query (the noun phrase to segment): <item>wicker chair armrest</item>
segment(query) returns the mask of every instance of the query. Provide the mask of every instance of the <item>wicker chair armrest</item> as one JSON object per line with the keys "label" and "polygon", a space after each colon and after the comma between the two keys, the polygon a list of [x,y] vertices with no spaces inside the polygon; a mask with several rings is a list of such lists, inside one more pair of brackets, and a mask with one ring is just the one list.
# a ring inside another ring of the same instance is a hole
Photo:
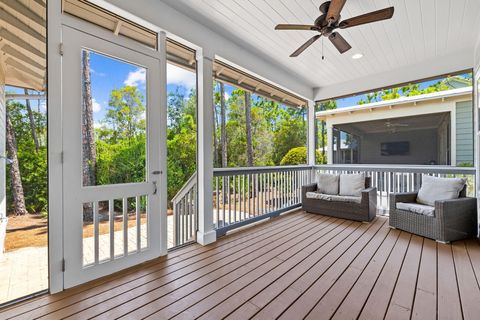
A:
{"label": "wicker chair armrest", "polygon": [[450,220],[456,220],[461,219],[472,216],[476,216],[477,198],[466,197],[460,198],[447,200],[443,200],[435,201],[435,207],[436,217],[443,218],[446,223]]}
{"label": "wicker chair armrest", "polygon": [[375,187],[371,187],[363,190],[362,189],[361,198],[362,196],[361,203],[362,207],[366,208],[368,211],[369,216],[368,221],[371,221],[376,216],[377,206],[377,188]]}
{"label": "wicker chair armrest", "polygon": [[362,199],[362,203],[366,200],[370,201],[374,200],[376,204],[377,194],[377,188],[375,187],[371,187],[363,190],[362,189],[361,195]]}
{"label": "wicker chair armrest", "polygon": [[409,192],[407,193],[400,193],[390,194],[390,202],[393,203],[401,202],[408,203],[416,202],[416,197],[417,199],[418,192]]}
{"label": "wicker chair armrest", "polygon": [[313,192],[317,190],[317,184],[315,183],[310,183],[312,184],[303,185],[302,188],[302,193],[304,190],[305,194],[307,192]]}
{"label": "wicker chair armrest", "polygon": [[313,192],[317,190],[317,184],[315,183],[310,183],[312,184],[303,185],[302,188],[302,203],[306,197],[306,193],[309,192]]}

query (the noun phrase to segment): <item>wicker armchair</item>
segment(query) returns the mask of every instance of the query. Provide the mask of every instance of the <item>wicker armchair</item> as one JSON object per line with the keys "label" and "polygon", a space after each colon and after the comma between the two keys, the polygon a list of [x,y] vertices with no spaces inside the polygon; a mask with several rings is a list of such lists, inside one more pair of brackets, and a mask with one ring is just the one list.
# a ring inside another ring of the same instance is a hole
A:
{"label": "wicker armchair", "polygon": [[315,192],[318,184],[314,183],[302,186],[302,209],[308,212],[340,218],[358,221],[368,222],[373,220],[376,215],[377,191],[376,187],[371,187],[371,177],[365,177],[365,188],[362,192],[360,203],[329,201],[317,199],[310,199],[306,197],[306,192]]}
{"label": "wicker armchair", "polygon": [[418,192],[394,194],[390,194],[390,202],[389,223],[391,227],[400,229],[444,243],[476,236],[477,232],[477,202],[476,198],[466,197],[466,185],[458,199],[435,201],[435,210],[433,216],[428,216],[415,213],[408,211],[397,209],[397,202],[410,203],[415,203]]}

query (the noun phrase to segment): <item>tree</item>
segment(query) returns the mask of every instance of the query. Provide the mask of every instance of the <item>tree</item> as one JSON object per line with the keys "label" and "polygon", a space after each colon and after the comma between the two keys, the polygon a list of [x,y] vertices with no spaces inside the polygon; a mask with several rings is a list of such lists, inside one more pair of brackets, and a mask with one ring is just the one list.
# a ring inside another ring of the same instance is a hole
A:
{"label": "tree", "polygon": [[[218,150],[217,129],[217,108],[218,100],[217,95],[218,97],[218,93],[215,89],[214,95],[213,112],[212,114],[213,118],[213,141],[214,147],[213,145],[214,155],[214,167],[218,167]],[[216,83],[214,80],[214,84],[213,87],[216,88]]]}
{"label": "tree", "polygon": [[95,170],[96,164],[96,156],[95,135],[93,117],[93,103],[91,89],[90,60],[90,53],[86,50],[82,50],[82,70],[83,82],[82,95],[83,99],[82,103],[83,109],[83,120],[82,131],[83,151],[82,155],[83,169],[83,186],[93,186],[96,182]]}
{"label": "tree", "polygon": [[226,123],[226,113],[225,96],[224,85],[221,81],[220,84],[220,102],[221,124],[221,143],[222,153],[221,157],[222,161],[222,167],[227,167],[228,165],[227,152],[227,144]]}
{"label": "tree", "polygon": [[[83,123],[82,128],[82,174],[83,186],[92,186],[96,185],[96,154],[95,135],[93,117],[93,102],[91,90],[90,52],[86,50],[82,50],[82,76],[83,80],[82,97],[83,98],[82,105],[83,109],[82,116]],[[91,221],[93,218],[93,208],[92,204],[87,203],[83,205],[83,216],[85,221]]]}
{"label": "tree", "polygon": [[246,136],[247,158],[247,166],[249,167],[253,167],[254,163],[253,156],[253,151],[252,132],[251,101],[251,97],[249,92],[245,90],[244,100],[245,98],[245,108],[246,130]]}
{"label": "tree", "polygon": [[[111,92],[107,111],[105,117],[105,123],[109,125],[113,130],[113,141],[120,139],[130,139],[134,137],[139,133],[145,130],[145,111],[146,109],[143,103],[143,97],[136,86],[126,86],[120,89],[115,89]],[[178,123],[177,115],[174,122]]]}
{"label": "tree", "polygon": [[[37,154],[39,150],[39,143],[36,131],[36,126],[34,118],[29,99],[26,99],[26,106],[28,114],[30,126],[32,137],[33,140],[35,145],[35,150]],[[24,93],[27,95],[29,95],[29,93],[28,89],[24,89]]]}
{"label": "tree", "polygon": [[11,161],[10,166],[10,172],[14,211],[15,215],[24,215],[28,213],[26,209],[25,202],[24,193],[19,166],[19,163],[17,153],[17,144],[16,140],[14,126],[13,128],[7,109],[6,118],[6,140],[7,150],[8,156]]}
{"label": "tree", "polygon": [[[325,122],[326,121],[322,120],[320,122],[321,126],[320,135],[320,139],[319,139],[322,149],[322,158],[326,158],[325,152],[326,142],[326,138],[327,134],[325,126]],[[337,108],[337,104],[336,100],[329,100],[320,103],[319,106],[320,111],[332,110]],[[318,139],[318,134],[317,137]]]}

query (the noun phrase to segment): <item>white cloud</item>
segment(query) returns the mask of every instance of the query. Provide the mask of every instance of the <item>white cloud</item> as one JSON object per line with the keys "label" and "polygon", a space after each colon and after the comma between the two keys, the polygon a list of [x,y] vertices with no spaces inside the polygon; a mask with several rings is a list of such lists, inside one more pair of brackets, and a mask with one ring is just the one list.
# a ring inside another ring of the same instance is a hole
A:
{"label": "white cloud", "polygon": [[181,68],[171,64],[167,64],[167,83],[179,86],[184,86],[188,91],[196,87],[196,77],[194,73]]}
{"label": "white cloud", "polygon": [[101,104],[96,101],[95,98],[92,98],[92,111],[95,113],[99,112],[102,108]]}
{"label": "white cloud", "polygon": [[97,72],[97,71],[91,68],[90,70],[91,74],[94,74],[100,77],[105,77],[106,75],[106,73],[101,72]]}
{"label": "white cloud", "polygon": [[132,72],[129,72],[129,73],[126,80],[125,78],[124,85],[127,86],[138,86],[141,84],[145,84],[146,80],[146,69],[142,68],[138,68],[138,69]]}

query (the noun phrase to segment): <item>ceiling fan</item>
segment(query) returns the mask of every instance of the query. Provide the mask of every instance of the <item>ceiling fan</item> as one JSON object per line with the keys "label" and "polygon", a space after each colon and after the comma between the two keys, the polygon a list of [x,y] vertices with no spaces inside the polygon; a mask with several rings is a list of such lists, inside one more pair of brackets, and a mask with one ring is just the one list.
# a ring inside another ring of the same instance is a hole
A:
{"label": "ceiling fan", "polygon": [[341,21],[340,20],[341,16],[340,13],[346,2],[346,0],[331,0],[320,5],[319,9],[322,14],[315,20],[313,25],[291,24],[280,24],[275,27],[275,30],[305,30],[316,31],[320,33],[311,38],[290,55],[290,57],[295,57],[299,55],[322,36],[330,38],[329,39],[341,54],[351,49],[350,44],[338,33],[333,31],[336,29],[344,29],[378,21],[389,19],[393,16],[394,11],[394,7],[391,7],[375,11]]}
{"label": "ceiling fan", "polygon": [[399,128],[408,127],[409,127],[409,124],[405,123],[395,123],[390,121],[392,120],[387,120],[384,124],[386,128],[387,131],[392,134],[397,133]]}
{"label": "ceiling fan", "polygon": [[385,122],[385,126],[388,128],[395,127],[408,127],[409,125],[410,124],[404,123],[395,123],[390,121],[392,120],[388,120]]}

